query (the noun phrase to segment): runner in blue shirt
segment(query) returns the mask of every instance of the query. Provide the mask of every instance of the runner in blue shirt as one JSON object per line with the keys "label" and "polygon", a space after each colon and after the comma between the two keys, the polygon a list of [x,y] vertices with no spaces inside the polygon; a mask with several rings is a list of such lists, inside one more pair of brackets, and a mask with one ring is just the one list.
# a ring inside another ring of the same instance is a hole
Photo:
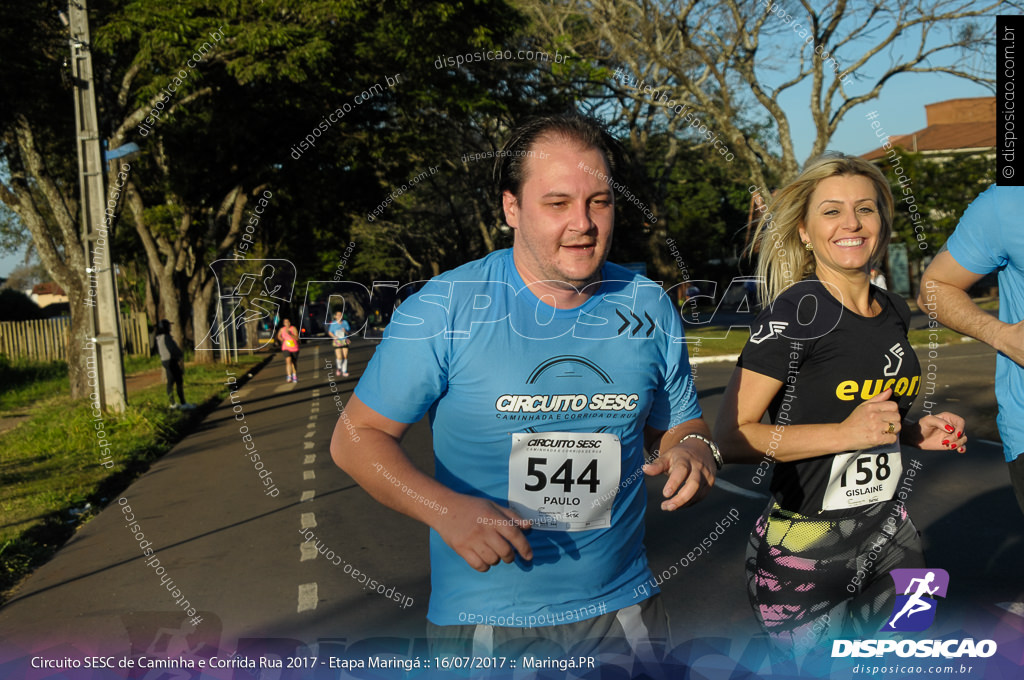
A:
{"label": "runner in blue shirt", "polygon": [[348,321],[343,318],[343,312],[337,309],[334,313],[334,319],[328,328],[328,332],[332,339],[332,344],[334,348],[336,360],[336,376],[341,376],[346,377],[349,375],[348,368],[348,354],[350,343],[348,336],[351,329]]}
{"label": "runner in blue shirt", "polygon": [[[668,639],[667,619],[656,588],[639,588],[651,580],[643,543],[646,494],[643,475],[667,475],[661,508],[670,512],[702,498],[711,487],[720,457],[697,406],[680,319],[668,297],[655,282],[606,262],[614,225],[612,140],[596,121],[576,115],[536,119],[515,130],[495,165],[506,223],[514,230],[513,246],[434,278],[398,309],[335,430],[331,448],[334,461],[378,500],[430,526],[432,592],[428,614],[428,635],[435,650],[476,656],[507,655],[554,643],[576,654],[612,649],[647,654],[651,639]],[[431,417],[437,478],[429,477],[413,465],[399,444],[404,432],[427,413]],[[645,445],[658,459],[644,465]]]}
{"label": "runner in blue shirt", "polygon": [[[954,232],[923,274],[918,301],[919,305],[948,327],[984,342],[997,350],[995,389],[999,410],[997,423],[1017,500],[1024,512],[1024,414],[1024,232],[1019,223],[1024,207],[1024,188],[993,185],[974,200],[964,213]],[[999,315],[997,319],[976,306],[966,292],[985,275],[996,270],[999,288]]]}

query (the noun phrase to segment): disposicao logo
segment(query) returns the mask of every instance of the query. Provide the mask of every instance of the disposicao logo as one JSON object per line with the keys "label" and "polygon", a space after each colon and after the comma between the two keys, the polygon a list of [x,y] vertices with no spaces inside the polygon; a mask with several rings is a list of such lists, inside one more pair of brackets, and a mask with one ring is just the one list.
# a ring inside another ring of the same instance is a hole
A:
{"label": "disposicao logo", "polygon": [[936,596],[945,598],[947,593],[949,578],[948,572],[942,569],[894,569],[889,572],[894,581],[897,595],[892,614],[881,630],[886,631],[923,631],[933,624],[937,606]]}
{"label": "disposicao logo", "polygon": [[[942,569],[894,569],[889,572],[895,584],[896,599],[892,612],[881,631],[886,632],[914,632],[926,630],[934,623],[938,597],[946,597],[949,581],[949,573]],[[995,654],[998,645],[992,640],[981,640],[977,642],[970,638],[941,640],[933,639],[920,640],[902,639],[833,640],[831,657],[879,657],[892,652],[901,657],[935,657],[954,658],[958,657],[985,658]]]}

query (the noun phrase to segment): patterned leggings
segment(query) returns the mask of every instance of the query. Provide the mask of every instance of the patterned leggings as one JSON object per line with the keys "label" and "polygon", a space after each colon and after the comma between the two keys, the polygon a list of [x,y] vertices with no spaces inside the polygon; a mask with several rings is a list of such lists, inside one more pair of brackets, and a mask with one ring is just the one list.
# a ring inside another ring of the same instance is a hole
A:
{"label": "patterned leggings", "polygon": [[894,585],[887,572],[895,568],[921,568],[925,566],[918,532],[901,503],[891,501],[868,505],[861,514],[838,519],[818,519],[783,510],[773,500],[758,520],[750,537],[746,559],[749,598],[759,623],[781,649],[803,654],[823,642],[836,638],[876,637],[894,603]]}

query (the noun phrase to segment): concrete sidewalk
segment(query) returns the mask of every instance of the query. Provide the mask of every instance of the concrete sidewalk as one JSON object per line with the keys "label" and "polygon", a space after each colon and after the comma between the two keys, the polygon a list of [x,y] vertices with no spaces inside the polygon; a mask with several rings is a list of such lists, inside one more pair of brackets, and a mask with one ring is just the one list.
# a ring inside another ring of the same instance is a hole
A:
{"label": "concrete sidewalk", "polygon": [[[341,615],[369,629],[375,620],[381,629],[408,629],[408,621],[421,622],[409,632],[421,632],[427,591],[426,532],[418,532],[418,549],[396,529],[396,538],[408,553],[423,553],[413,574],[382,552],[357,564],[408,596],[406,609],[367,593],[332,564],[300,552],[301,528],[311,526],[349,559],[381,540],[380,532],[401,518],[394,512],[390,522],[376,517],[381,509],[331,463],[328,446],[338,414],[324,360],[334,360],[331,348],[304,344],[299,361],[299,383],[284,383],[283,357],[277,356],[235,394],[204,419],[199,427],[157,462],[66,544],[51,561],[37,569],[0,612],[0,639],[25,651],[37,650],[59,641],[90,653],[122,654],[154,641],[139,642],[159,629],[177,630],[199,617],[195,634],[209,645],[234,647],[245,637],[321,636],[334,628],[326,622]],[[374,344],[358,342],[351,354],[352,377],[333,383],[344,403]],[[338,520],[368,512],[358,529],[345,528]],[[247,444],[260,454],[258,464],[246,451]]]}

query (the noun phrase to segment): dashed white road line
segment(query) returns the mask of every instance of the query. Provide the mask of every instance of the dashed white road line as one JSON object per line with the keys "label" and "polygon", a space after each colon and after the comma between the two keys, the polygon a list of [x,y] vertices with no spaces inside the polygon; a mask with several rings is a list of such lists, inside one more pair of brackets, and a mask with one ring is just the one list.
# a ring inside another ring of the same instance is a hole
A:
{"label": "dashed white road line", "polygon": [[[297,612],[316,610],[318,602],[318,584],[315,582],[298,585]],[[319,404],[313,400],[310,411],[309,421],[304,439],[309,440],[316,436],[316,421],[319,411]],[[316,559],[318,552],[314,544],[304,540],[300,545],[300,562]],[[302,529],[307,529],[318,526],[313,512],[300,513],[300,524]],[[303,490],[300,497],[300,502],[311,502],[315,496],[315,490]],[[303,470],[303,480],[315,480],[315,470]],[[308,465],[312,464],[316,458],[315,454],[305,454],[303,464]],[[315,445],[313,441],[303,441],[303,450],[313,449]],[[320,398],[320,388],[314,388],[311,393],[314,400]],[[314,366],[318,366],[319,346],[314,350]],[[319,369],[315,367],[313,375],[315,379],[319,377]]]}
{"label": "dashed white road line", "polygon": [[300,562],[316,559],[318,552],[314,544],[309,542],[302,542],[300,545]]}
{"label": "dashed white road line", "polygon": [[298,588],[298,603],[297,612],[307,611],[316,609],[318,601],[318,596],[317,583],[300,584]]}

